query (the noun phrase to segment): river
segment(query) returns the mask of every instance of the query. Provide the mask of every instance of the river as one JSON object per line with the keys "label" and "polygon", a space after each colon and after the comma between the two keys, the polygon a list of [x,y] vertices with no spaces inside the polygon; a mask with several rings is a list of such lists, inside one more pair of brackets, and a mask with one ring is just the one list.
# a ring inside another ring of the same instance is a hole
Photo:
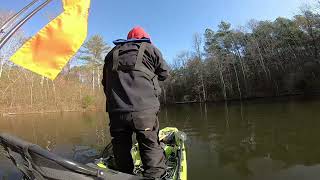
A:
{"label": "river", "polygon": [[[238,102],[215,104],[203,104],[181,105],[163,107],[160,116],[160,127],[174,126],[185,132],[188,137],[187,143],[188,179],[192,180],[201,179],[226,180],[309,180],[320,179],[320,100],[316,98],[311,99],[299,98],[282,98],[267,100],[262,99],[242,103]],[[54,152],[68,158],[78,159],[85,158],[78,154],[78,150],[89,148],[99,151],[111,140],[108,131],[108,117],[106,113],[100,112],[88,112],[86,113],[60,113],[36,115],[10,116],[0,118],[0,131],[10,133],[37,144]],[[0,154],[0,179],[19,179],[20,175],[17,171],[4,156]]]}

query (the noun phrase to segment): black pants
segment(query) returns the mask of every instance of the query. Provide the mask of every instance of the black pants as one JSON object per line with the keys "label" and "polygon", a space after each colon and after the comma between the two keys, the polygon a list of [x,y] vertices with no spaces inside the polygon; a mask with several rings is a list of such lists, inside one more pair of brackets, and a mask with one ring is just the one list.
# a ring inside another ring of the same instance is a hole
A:
{"label": "black pants", "polygon": [[110,132],[113,139],[112,140],[113,150],[119,171],[131,174],[133,173],[134,166],[131,154],[132,142],[132,136],[134,131],[136,134],[136,138],[138,142],[139,146],[140,154],[144,170],[143,176],[153,178],[158,178],[162,176],[165,172],[165,158],[163,150],[160,145],[159,140],[158,134],[159,130],[158,113],[158,109],[149,109],[151,110],[140,111],[142,112],[118,113],[109,113],[110,123]]}

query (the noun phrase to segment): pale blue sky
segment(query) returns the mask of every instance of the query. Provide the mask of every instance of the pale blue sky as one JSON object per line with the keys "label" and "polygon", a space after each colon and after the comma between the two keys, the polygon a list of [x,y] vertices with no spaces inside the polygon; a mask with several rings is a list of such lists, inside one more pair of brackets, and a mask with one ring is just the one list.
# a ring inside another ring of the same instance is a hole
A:
{"label": "pale blue sky", "polygon": [[[156,0],[139,0],[135,1],[131,0],[92,0],[91,8],[89,20],[89,36],[96,34],[101,34],[107,43],[112,45],[112,40],[120,38],[125,38],[128,32],[133,26],[138,25],[142,26],[149,32],[155,45],[159,47],[166,58],[170,63],[179,51],[188,50],[192,49],[192,37],[194,33],[203,33],[206,28],[216,29],[219,22],[223,20],[232,23],[233,27],[244,25],[251,19],[264,20],[274,20],[277,16],[287,17],[291,17],[299,12],[299,7],[304,4],[314,0]],[[50,5],[35,17],[22,28],[29,36],[35,33],[48,22],[47,14],[56,15],[62,10],[60,0],[53,0]],[[12,10],[17,11],[32,0],[0,0],[0,10]]]}

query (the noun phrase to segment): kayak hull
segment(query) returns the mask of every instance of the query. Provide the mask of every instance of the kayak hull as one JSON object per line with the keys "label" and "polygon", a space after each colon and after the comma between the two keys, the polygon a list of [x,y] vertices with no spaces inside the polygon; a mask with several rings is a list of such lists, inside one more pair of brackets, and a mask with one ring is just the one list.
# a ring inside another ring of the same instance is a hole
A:
{"label": "kayak hull", "polygon": [[[93,162],[87,164],[83,164],[61,157],[42,148],[37,145],[24,141],[16,137],[2,133],[0,136],[0,147],[3,147],[6,154],[23,174],[25,179],[49,179],[90,180],[94,179],[123,180],[129,180],[144,179],[141,175],[143,168],[138,148],[138,144],[134,144],[131,152],[135,165],[135,170],[134,175],[125,174],[115,170],[112,158],[112,148],[109,144],[101,156]],[[177,129],[168,127],[160,130],[159,137],[165,152],[168,166],[167,173],[162,179],[171,180],[187,180],[187,166],[186,151],[184,142],[186,138],[185,134]]]}

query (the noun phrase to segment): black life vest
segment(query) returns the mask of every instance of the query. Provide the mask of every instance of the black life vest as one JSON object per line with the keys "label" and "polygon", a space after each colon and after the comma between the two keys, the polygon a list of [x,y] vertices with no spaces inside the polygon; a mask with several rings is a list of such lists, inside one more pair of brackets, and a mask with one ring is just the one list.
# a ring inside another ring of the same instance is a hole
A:
{"label": "black life vest", "polygon": [[119,63],[119,57],[121,44],[119,47],[114,50],[113,55],[112,71],[114,72],[119,71],[136,71],[143,72],[146,76],[153,84],[155,92],[157,97],[159,97],[161,93],[161,89],[159,85],[158,78],[158,76],[144,65],[143,62],[143,58],[147,45],[148,42],[141,42],[141,44],[139,48],[137,57],[134,65],[129,65],[131,66],[126,65],[123,65]]}

